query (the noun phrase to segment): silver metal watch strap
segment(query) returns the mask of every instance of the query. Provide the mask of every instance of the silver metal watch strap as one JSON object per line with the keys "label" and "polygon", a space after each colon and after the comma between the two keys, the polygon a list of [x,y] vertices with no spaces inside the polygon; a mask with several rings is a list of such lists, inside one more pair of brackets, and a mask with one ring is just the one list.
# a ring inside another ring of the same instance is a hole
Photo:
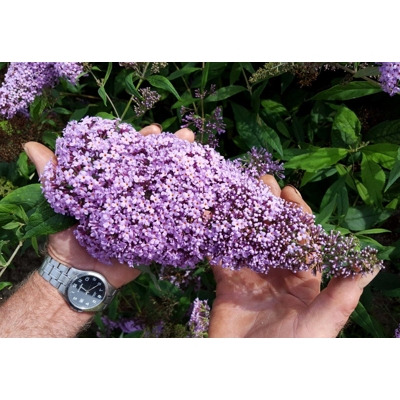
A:
{"label": "silver metal watch strap", "polygon": [[[68,303],[66,292],[69,283],[79,274],[92,271],[81,270],[71,267],[69,267],[57,261],[50,256],[46,256],[44,261],[38,271],[40,276],[41,276],[60,292],[60,293]],[[101,306],[97,311],[101,310],[105,308],[110,304],[118,290],[119,289],[114,288],[104,277],[109,287],[106,296]]]}

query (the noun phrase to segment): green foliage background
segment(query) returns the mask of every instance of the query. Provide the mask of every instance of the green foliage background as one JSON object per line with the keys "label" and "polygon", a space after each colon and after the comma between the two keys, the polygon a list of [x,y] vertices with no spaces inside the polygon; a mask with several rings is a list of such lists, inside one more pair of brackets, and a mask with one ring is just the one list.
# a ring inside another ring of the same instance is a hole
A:
{"label": "green foliage background", "polygon": [[[361,246],[370,245],[377,248],[386,266],[364,291],[360,302],[340,337],[394,337],[394,330],[400,322],[399,229],[400,171],[400,96],[391,97],[382,91],[378,81],[379,71],[374,63],[329,63],[328,68],[319,63],[171,62],[155,73],[151,72],[151,63],[141,63],[140,74],[125,68],[116,62],[88,64],[92,72],[81,77],[76,87],[64,81],[35,100],[31,106],[29,123],[18,116],[10,120],[0,120],[1,151],[0,158],[0,264],[0,275],[6,268],[13,268],[13,257],[31,247],[38,253],[47,235],[71,225],[74,221],[54,214],[42,196],[35,170],[21,150],[21,143],[35,139],[54,149],[56,139],[69,120],[80,120],[83,116],[120,117],[138,129],[154,122],[161,124],[164,131],[174,132],[182,126],[181,106],[190,108],[206,121],[217,107],[222,107],[226,133],[220,137],[218,150],[227,158],[237,158],[255,146],[265,148],[285,164],[285,179],[279,185],[292,184],[298,188],[316,216],[316,221],[328,230],[333,229],[355,234]],[[184,291],[165,280],[157,281],[158,265],[152,266],[151,271],[125,287],[105,313],[112,321],[125,317],[140,316],[150,328],[163,320],[165,337],[187,337],[188,309],[195,298],[207,299],[212,306],[215,284],[207,263],[201,263],[195,273],[203,280],[199,291],[191,287]],[[161,95],[161,100],[141,117],[135,115],[132,100],[140,97],[139,88],[150,87]],[[104,328],[99,314],[95,326],[84,335],[89,336]],[[0,276],[0,290],[5,290],[16,282],[2,281]],[[0,64],[0,83],[7,68],[7,62]],[[113,333],[118,336],[142,337],[142,331],[133,334]],[[195,89],[205,94],[204,98],[195,97]],[[215,85],[215,94],[210,94],[211,85]]]}

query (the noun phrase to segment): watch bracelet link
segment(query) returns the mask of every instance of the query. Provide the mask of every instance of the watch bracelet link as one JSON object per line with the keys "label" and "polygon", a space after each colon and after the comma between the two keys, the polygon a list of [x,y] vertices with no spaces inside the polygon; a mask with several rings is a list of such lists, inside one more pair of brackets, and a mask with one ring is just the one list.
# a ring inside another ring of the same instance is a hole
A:
{"label": "watch bracelet link", "polygon": [[[69,283],[76,277],[81,273],[90,272],[90,271],[81,270],[71,267],[69,267],[55,260],[51,256],[47,255],[44,261],[38,271],[39,275],[43,277],[47,281],[54,287],[57,289],[67,302],[68,302],[66,291]],[[107,294],[103,302],[104,307],[102,309],[106,308],[110,304],[118,290],[108,283],[109,287],[112,288]],[[75,309],[74,307],[71,308]]]}

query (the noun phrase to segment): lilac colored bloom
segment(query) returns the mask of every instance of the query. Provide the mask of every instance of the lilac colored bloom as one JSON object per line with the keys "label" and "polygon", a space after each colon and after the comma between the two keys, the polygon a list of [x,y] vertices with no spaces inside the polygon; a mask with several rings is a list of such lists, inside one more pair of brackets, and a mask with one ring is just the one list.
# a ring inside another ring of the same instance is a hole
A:
{"label": "lilac colored bloom", "polygon": [[[116,120],[106,120],[96,117],[86,117],[81,122],[71,121],[65,129],[63,137],[56,140],[57,166],[48,163],[43,174],[45,195],[56,212],[72,215],[79,221],[75,234],[79,242],[92,256],[107,264],[113,258],[132,267],[139,264],[148,265],[155,262],[163,266],[193,268],[206,257],[211,258],[211,264],[234,269],[248,267],[257,272],[267,273],[270,268],[285,268],[294,272],[325,269],[333,276],[345,276],[371,272],[374,266],[382,267],[382,262],[377,259],[375,250],[368,247],[360,251],[352,238],[328,236],[320,225],[315,225],[313,217],[292,204],[272,195],[270,188],[248,173],[236,162],[226,160],[210,146],[186,142],[169,133],[144,137],[129,125]],[[330,260],[331,254],[337,257]]]}
{"label": "lilac colored bloom", "polygon": [[210,319],[210,308],[207,300],[199,300],[199,298],[196,298],[192,305],[193,309],[192,308],[191,316],[189,322],[189,328],[192,338],[202,338],[207,337]]}
{"label": "lilac colored bloom", "polygon": [[389,93],[391,97],[400,92],[400,89],[398,85],[400,78],[400,62],[382,62],[376,64],[380,64],[379,70],[381,74],[379,80],[381,84],[383,91]]}
{"label": "lilac colored bloom", "polygon": [[71,84],[76,85],[78,77],[83,73],[83,63],[71,62],[55,62],[54,65],[55,70],[58,77],[66,80],[70,82]]}
{"label": "lilac colored bloom", "polygon": [[400,324],[397,329],[396,327],[394,334],[395,334],[395,338],[400,338]]}
{"label": "lilac colored bloom", "polygon": [[280,163],[277,161],[272,160],[272,155],[264,149],[260,148],[253,147],[246,155],[241,161],[246,165],[249,174],[256,178],[266,174],[276,175],[279,179],[284,179],[284,173],[283,175],[284,168],[283,163]]}
{"label": "lilac colored bloom", "polygon": [[10,64],[5,77],[2,87],[0,89],[0,114],[7,118],[11,118],[19,112],[28,116],[28,107],[34,101],[35,97],[41,94],[45,88],[50,88],[55,86],[58,82],[60,78],[66,79],[75,85],[78,75],[83,72],[83,67],[81,63],[51,63],[29,62],[16,62]]}
{"label": "lilac colored bloom", "polygon": [[[211,115],[203,118],[193,112],[187,113],[188,109],[182,107],[181,111],[183,116],[181,128],[186,128],[191,127],[196,130],[196,135],[201,137],[206,136],[208,145],[213,148],[217,147],[218,141],[216,135],[220,135],[224,133],[226,126],[223,121],[222,111],[222,107],[217,107]],[[183,114],[188,113],[185,115]]]}
{"label": "lilac colored bloom", "polygon": [[137,118],[145,114],[145,112],[149,110],[154,107],[155,103],[159,101],[162,97],[155,91],[153,91],[149,88],[145,88],[143,89],[139,89],[140,94],[142,95],[142,99],[133,98],[134,104],[135,102],[134,110],[136,114]]}

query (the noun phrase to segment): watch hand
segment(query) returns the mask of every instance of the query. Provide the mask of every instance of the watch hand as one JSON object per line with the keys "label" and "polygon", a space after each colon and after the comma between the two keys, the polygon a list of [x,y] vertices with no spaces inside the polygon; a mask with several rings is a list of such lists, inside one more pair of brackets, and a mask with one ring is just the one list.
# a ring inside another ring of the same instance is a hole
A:
{"label": "watch hand", "polygon": [[94,286],[86,291],[86,293],[87,293],[95,288],[100,285],[100,283],[96,283],[98,284]]}

